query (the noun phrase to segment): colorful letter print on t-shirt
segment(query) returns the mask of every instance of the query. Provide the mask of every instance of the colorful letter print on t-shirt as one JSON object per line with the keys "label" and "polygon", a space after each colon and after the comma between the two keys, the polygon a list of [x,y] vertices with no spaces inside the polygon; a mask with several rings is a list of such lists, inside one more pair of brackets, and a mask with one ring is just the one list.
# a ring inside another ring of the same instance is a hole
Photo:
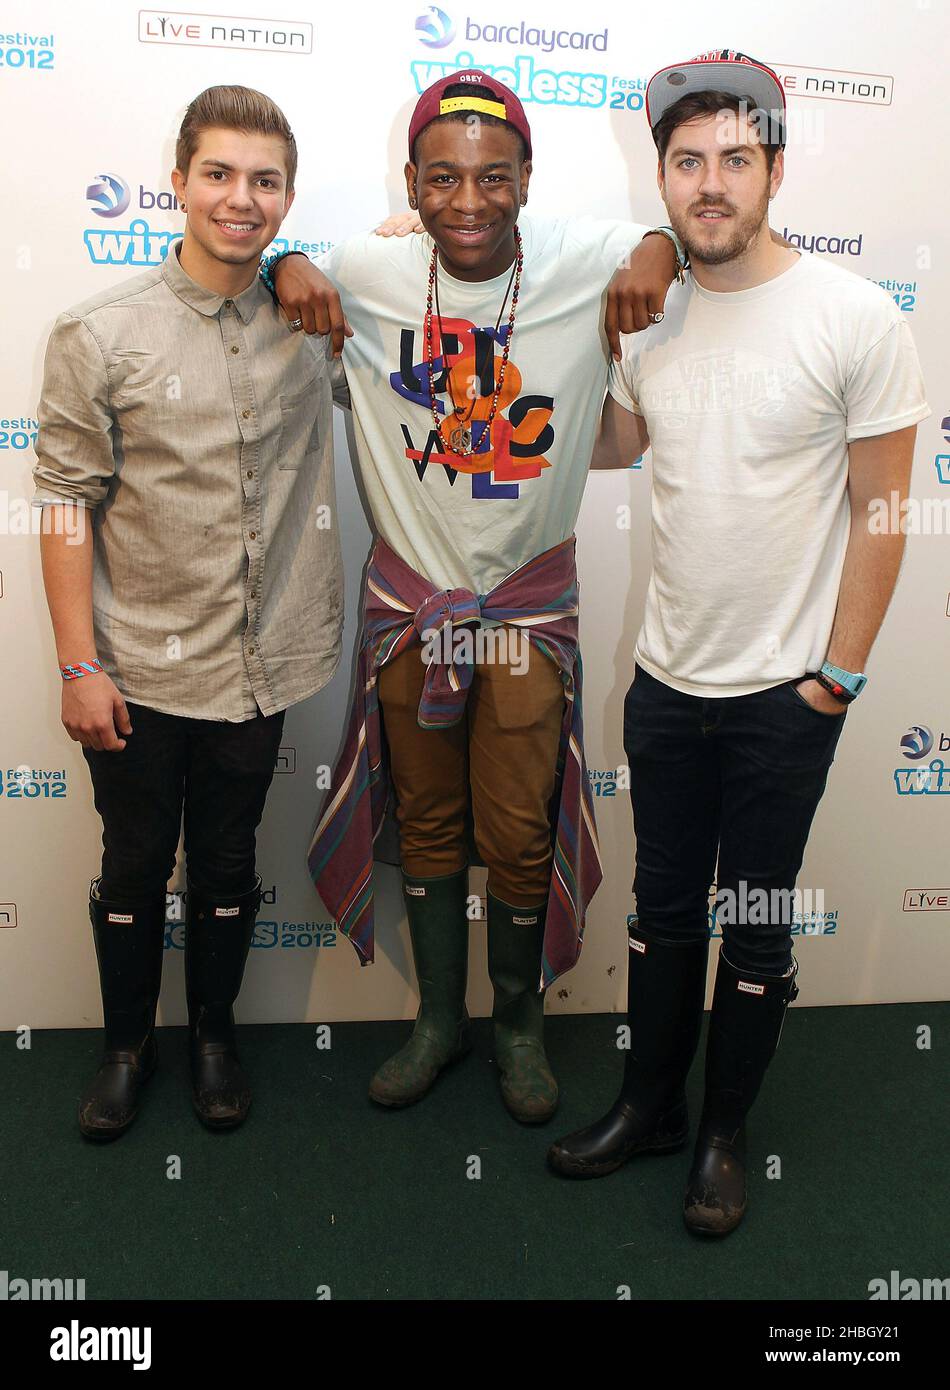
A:
{"label": "colorful letter print on t-shirt", "polygon": [[[522,483],[538,478],[551,463],[545,456],[556,438],[551,421],[555,405],[551,396],[522,394],[522,376],[512,355],[506,363],[493,417],[492,409],[501,371],[508,326],[478,328],[469,320],[433,317],[431,355],[435,409],[441,421],[442,443],[432,420],[424,441],[403,425],[406,460],[411,460],[421,481],[429,464],[443,465],[452,481],[459,472],[472,475],[472,497],[518,499]],[[415,360],[417,335],[413,329],[401,330],[399,370],[389,375],[393,391],[432,412],[432,398],[424,328],[418,336],[422,346],[421,360]],[[447,447],[454,429],[471,429],[471,455],[459,455]]]}

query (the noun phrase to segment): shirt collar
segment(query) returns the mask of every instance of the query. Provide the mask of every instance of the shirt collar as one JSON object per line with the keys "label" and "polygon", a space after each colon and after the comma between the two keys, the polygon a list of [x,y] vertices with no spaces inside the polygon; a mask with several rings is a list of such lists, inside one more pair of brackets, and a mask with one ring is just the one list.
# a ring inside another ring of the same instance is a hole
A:
{"label": "shirt collar", "polygon": [[[180,265],[179,254],[181,240],[171,243],[162,268],[163,277],[171,290],[184,302],[205,316],[216,316],[228,297],[217,293],[200,285],[188,275]],[[237,296],[230,299],[245,325],[249,324],[261,302],[271,298],[257,276],[251,285]]]}

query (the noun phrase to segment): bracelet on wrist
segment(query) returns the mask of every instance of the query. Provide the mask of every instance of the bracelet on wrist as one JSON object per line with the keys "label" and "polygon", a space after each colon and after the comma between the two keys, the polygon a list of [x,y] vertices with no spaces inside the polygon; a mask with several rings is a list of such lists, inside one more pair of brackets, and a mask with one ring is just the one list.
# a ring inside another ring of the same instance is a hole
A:
{"label": "bracelet on wrist", "polygon": [[262,259],[259,271],[259,277],[277,303],[277,295],[273,277],[275,267],[283,259],[293,254],[305,255],[306,253],[293,250],[282,251]]}
{"label": "bracelet on wrist", "polygon": [[827,676],[821,669],[813,673],[807,673],[807,677],[815,681],[841,704],[850,704],[857,697],[842,685]]}
{"label": "bracelet on wrist", "polygon": [[98,658],[94,658],[90,661],[73,664],[60,664],[60,672],[63,680],[74,680],[89,674],[104,673],[103,668]]}
{"label": "bracelet on wrist", "polygon": [[671,227],[665,226],[658,226],[651,229],[644,234],[644,238],[650,235],[661,235],[671,242],[673,246],[677,262],[676,278],[679,283],[685,283],[685,270],[689,268],[688,254],[680,239]]}

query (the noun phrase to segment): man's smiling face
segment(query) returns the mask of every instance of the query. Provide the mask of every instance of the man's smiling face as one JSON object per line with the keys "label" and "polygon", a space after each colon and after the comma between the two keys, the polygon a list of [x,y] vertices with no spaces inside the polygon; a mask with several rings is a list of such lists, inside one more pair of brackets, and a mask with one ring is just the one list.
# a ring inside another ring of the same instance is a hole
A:
{"label": "man's smiling face", "polygon": [[671,225],[688,249],[691,261],[715,266],[734,259],[745,251],[766,222],[770,197],[777,192],[783,178],[783,152],[778,150],[770,173],[755,118],[725,110],[685,122],[674,129],[658,173],[658,186],[669,213]]}
{"label": "man's smiling face", "polygon": [[177,197],[187,208],[187,231],[207,258],[231,265],[244,265],[255,261],[275,237],[295,195],[287,186],[287,147],[282,138],[213,127],[202,132],[186,176],[176,169],[171,176]]}
{"label": "man's smiling face", "polygon": [[415,143],[416,162],[406,165],[407,185],[415,191],[422,223],[437,244],[445,270],[461,279],[490,279],[510,266],[513,252],[512,233],[528,186],[531,164],[521,162],[522,144],[520,136],[508,126],[454,120],[433,123],[422,131]]}

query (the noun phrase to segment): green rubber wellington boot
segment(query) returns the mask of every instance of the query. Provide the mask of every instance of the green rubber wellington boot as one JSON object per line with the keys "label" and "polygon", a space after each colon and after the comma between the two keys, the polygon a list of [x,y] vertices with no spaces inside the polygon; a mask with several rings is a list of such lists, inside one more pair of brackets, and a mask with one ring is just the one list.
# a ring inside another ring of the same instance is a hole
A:
{"label": "green rubber wellington boot", "polygon": [[465,1006],[468,954],[468,925],[467,908],[468,868],[455,874],[422,879],[403,874],[403,886],[421,1003],[411,1039],[379,1068],[371,1082],[368,1094],[373,1101],[388,1107],[405,1107],[423,1098],[442,1070],[470,1050],[469,1019]]}
{"label": "green rubber wellington boot", "polygon": [[546,906],[528,909],[508,906],[488,893],[488,954],[489,974],[495,991],[493,1012],[496,1061],[499,1069],[502,1097],[509,1112],[522,1123],[542,1123],[552,1116],[558,1103],[558,1087],[547,1060],[543,1045],[544,993],[539,991]]}

